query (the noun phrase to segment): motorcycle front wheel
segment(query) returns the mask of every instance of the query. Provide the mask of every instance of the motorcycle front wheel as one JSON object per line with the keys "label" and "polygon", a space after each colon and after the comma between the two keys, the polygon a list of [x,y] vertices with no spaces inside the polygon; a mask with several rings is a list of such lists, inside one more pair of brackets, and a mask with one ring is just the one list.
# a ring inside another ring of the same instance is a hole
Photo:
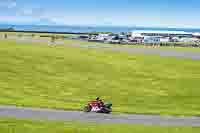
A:
{"label": "motorcycle front wheel", "polygon": [[91,111],[91,107],[89,106],[85,106],[83,109],[84,112],[90,112]]}

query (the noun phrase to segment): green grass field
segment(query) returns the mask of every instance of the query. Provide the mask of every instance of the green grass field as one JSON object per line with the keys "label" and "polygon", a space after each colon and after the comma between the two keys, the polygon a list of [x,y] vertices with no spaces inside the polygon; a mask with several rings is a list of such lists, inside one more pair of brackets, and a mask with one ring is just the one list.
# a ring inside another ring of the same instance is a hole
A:
{"label": "green grass field", "polygon": [[14,36],[12,35],[19,36],[17,35],[29,36],[33,35],[38,36],[54,36],[52,35],[57,36],[71,36],[75,34],[62,34],[56,33],[58,34],[52,33],[33,33],[19,32],[0,32],[0,35],[4,36],[2,35],[7,34],[9,37],[9,35]]}
{"label": "green grass field", "polygon": [[198,127],[177,127],[157,126],[149,126],[139,125],[119,124],[111,124],[93,123],[69,122],[49,121],[23,120],[3,118],[0,118],[0,132],[3,133],[112,133],[141,133],[198,133],[200,132],[200,128]]}
{"label": "green grass field", "polygon": [[114,106],[113,109],[116,112],[139,113],[153,113],[160,114],[183,115],[200,115],[200,91],[199,87],[200,75],[200,61],[190,59],[167,57],[162,57],[155,55],[131,54],[123,52],[117,52],[108,50],[90,49],[66,46],[61,45],[57,46],[38,45],[33,43],[21,43],[13,41],[0,41],[0,104],[12,104],[22,106],[47,107],[52,108],[77,109],[81,109],[84,104],[97,96],[99,96],[106,100],[112,100]]}

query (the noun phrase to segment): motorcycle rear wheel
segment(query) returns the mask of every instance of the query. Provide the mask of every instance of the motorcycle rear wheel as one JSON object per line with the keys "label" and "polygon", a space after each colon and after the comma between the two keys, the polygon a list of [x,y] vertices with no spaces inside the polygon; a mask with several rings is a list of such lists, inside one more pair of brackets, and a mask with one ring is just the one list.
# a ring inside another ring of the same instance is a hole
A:
{"label": "motorcycle rear wheel", "polygon": [[107,108],[103,108],[100,110],[96,112],[99,113],[110,114],[112,111],[112,109]]}

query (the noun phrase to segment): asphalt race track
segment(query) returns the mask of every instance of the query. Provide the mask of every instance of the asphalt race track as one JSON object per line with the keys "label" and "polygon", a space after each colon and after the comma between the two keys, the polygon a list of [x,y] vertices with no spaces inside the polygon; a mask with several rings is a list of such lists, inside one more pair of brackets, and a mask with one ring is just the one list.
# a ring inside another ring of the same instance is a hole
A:
{"label": "asphalt race track", "polygon": [[48,109],[32,108],[28,108],[12,106],[0,106],[0,117],[5,117],[24,118],[29,118],[39,120],[54,120],[71,121],[76,120],[83,122],[93,122],[114,123],[124,123],[135,124],[156,125],[177,126],[200,126],[200,117],[187,117],[169,116],[151,115],[147,115],[127,114],[107,114],[87,113],[79,111],[68,111],[60,110]]}
{"label": "asphalt race track", "polygon": [[154,48],[139,48],[123,47],[118,46],[114,47],[109,45],[106,45],[102,44],[102,46],[98,45],[87,45],[75,44],[71,44],[71,46],[76,46],[86,48],[93,48],[97,49],[99,48],[104,49],[108,49],[116,51],[123,51],[133,53],[138,53],[151,54],[155,55],[166,56],[170,57],[171,56],[173,57],[188,58],[200,60],[200,52],[188,51],[180,51],[168,49]]}

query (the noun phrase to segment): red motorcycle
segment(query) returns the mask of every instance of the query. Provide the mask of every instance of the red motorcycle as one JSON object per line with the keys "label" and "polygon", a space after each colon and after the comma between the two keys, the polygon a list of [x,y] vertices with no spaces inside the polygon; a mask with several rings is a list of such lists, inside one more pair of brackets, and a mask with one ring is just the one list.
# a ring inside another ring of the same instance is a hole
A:
{"label": "red motorcycle", "polygon": [[112,108],[110,107],[112,107],[112,103],[110,102],[104,103],[106,104],[101,104],[100,102],[96,101],[92,101],[90,102],[84,107],[83,111],[86,112],[93,112],[100,113],[104,113],[108,114],[108,113],[112,112]]}

